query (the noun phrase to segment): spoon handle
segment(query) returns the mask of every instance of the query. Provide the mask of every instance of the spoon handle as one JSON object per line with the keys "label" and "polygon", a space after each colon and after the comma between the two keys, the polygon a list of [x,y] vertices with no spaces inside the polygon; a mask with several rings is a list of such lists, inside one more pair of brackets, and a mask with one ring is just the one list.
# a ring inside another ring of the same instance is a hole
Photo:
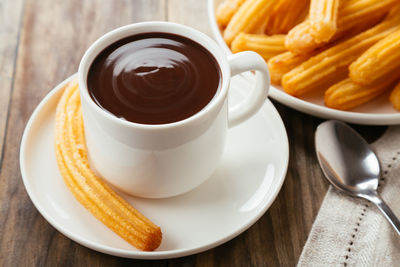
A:
{"label": "spoon handle", "polygon": [[375,204],[394,228],[399,235],[400,235],[400,221],[389,207],[383,200],[382,198],[377,195],[374,196],[369,198],[368,199]]}

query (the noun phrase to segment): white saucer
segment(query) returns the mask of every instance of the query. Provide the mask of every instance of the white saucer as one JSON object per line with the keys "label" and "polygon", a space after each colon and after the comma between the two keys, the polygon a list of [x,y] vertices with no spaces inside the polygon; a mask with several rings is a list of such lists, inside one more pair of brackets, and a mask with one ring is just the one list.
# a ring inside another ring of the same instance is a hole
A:
{"label": "white saucer", "polygon": [[[104,253],[123,257],[143,259],[159,259],[179,257],[201,252],[221,244],[237,236],[257,221],[271,205],[278,193],[284,180],[288,164],[288,140],[282,120],[271,102],[267,101],[260,111],[249,120],[233,129],[229,130],[226,150],[220,165],[215,173],[202,185],[190,192],[177,197],[156,200],[130,197],[122,194],[131,204],[162,228],[163,240],[161,245],[155,252],[143,252],[135,249],[97,220],[76,201],[65,185],[56,165],[53,143],[53,134],[55,109],[63,87],[70,77],[49,93],[42,101],[32,115],[26,127],[22,140],[20,154],[20,165],[24,184],[33,203],[46,220],[62,233],[73,240],[85,246]],[[239,101],[243,96],[243,92],[249,89],[249,83],[241,77],[233,77],[230,101]]]}

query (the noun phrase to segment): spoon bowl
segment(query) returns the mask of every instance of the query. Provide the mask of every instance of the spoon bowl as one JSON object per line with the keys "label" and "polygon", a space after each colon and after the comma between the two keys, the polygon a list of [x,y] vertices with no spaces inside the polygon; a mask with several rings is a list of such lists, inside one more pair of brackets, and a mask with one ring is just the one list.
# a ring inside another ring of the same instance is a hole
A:
{"label": "spoon bowl", "polygon": [[368,144],[357,132],[347,125],[341,122],[331,120],[323,123],[318,126],[315,134],[315,145],[317,157],[322,170],[325,176],[332,185],[338,189],[350,195],[360,197],[369,200],[377,206],[400,235],[400,222],[390,209],[378,195],[377,191],[380,174],[380,163],[374,151],[370,148]]}

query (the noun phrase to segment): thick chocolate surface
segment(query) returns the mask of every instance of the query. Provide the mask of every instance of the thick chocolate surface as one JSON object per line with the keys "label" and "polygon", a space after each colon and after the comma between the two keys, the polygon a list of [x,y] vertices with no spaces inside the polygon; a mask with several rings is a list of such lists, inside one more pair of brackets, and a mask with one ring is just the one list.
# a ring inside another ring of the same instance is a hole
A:
{"label": "thick chocolate surface", "polygon": [[198,112],[208,104],[215,95],[221,82],[221,72],[214,57],[204,48],[197,43],[185,37],[173,34],[153,32],[134,35],[115,42],[102,51],[94,60],[89,70],[87,81],[89,92],[92,98],[99,106],[120,118],[133,122],[145,124],[164,124],[179,121],[187,118]]}

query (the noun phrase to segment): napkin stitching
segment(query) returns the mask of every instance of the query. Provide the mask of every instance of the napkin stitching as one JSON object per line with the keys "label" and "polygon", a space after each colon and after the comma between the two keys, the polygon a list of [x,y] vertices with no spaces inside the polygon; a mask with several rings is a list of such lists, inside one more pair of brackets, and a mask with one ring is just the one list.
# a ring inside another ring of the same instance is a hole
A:
{"label": "napkin stitching", "polygon": [[[349,242],[348,241],[348,246],[346,249],[347,253],[345,256],[345,261],[343,262],[343,266],[346,267],[348,266],[348,259],[349,259],[351,255],[352,247],[355,241],[355,239],[359,230],[360,225],[363,218],[366,214],[368,210],[369,206],[368,204],[365,204],[360,215],[362,216],[358,217],[358,222],[356,222],[356,226]],[[399,151],[395,153],[395,154],[392,158],[391,162],[387,164],[386,168],[383,172],[383,174],[378,183],[378,190],[382,190],[382,186],[385,184],[387,175],[392,168],[392,163],[396,163],[397,159],[396,155],[400,157],[400,151]]]}
{"label": "napkin stitching", "polygon": [[387,169],[383,171],[383,174],[381,178],[380,177],[380,182],[378,184],[378,189],[382,190],[382,186],[384,185],[386,181],[386,177],[389,172],[392,168],[392,164],[396,162],[398,158],[396,157],[400,155],[400,151],[399,151],[394,154],[395,155],[391,158],[392,160],[392,162],[388,164],[387,165]]}
{"label": "napkin stitching", "polygon": [[360,225],[363,218],[367,212],[367,208],[370,206],[367,204],[365,204],[363,208],[361,214],[360,212],[360,217],[358,217],[358,221],[356,222],[356,226],[353,230],[354,232],[352,233],[350,241],[348,243],[349,246],[346,249],[347,253],[345,256],[345,260],[342,265],[346,267],[348,265],[347,262],[350,257],[351,251],[352,251],[352,247],[355,241],[355,239],[359,230]]}

